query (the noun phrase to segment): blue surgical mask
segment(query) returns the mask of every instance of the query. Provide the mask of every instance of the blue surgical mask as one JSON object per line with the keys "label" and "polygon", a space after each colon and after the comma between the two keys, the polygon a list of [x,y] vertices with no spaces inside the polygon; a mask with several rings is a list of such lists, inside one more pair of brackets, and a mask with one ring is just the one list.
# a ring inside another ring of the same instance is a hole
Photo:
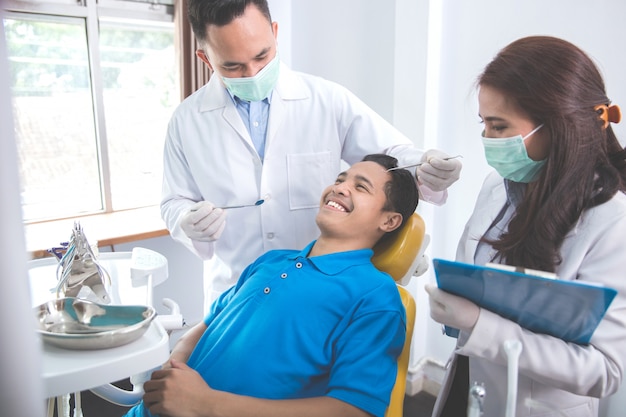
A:
{"label": "blue surgical mask", "polygon": [[253,77],[233,78],[222,77],[222,81],[231,94],[245,101],[261,101],[268,97],[275,86],[278,80],[280,65],[280,60],[278,54],[273,59]]}
{"label": "blue surgical mask", "polygon": [[524,183],[528,183],[535,180],[546,161],[545,159],[540,161],[534,161],[528,156],[524,141],[529,137],[540,129],[544,125],[542,124],[523,137],[519,135],[507,138],[488,138],[482,137],[486,159],[489,165],[494,168],[502,177],[515,182]]}

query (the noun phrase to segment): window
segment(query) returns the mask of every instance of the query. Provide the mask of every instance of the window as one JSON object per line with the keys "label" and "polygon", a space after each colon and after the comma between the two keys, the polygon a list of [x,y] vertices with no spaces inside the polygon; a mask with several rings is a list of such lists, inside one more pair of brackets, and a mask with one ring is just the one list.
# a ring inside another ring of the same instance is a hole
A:
{"label": "window", "polygon": [[180,100],[172,7],[166,4],[103,0],[86,0],[78,3],[67,0],[25,1],[7,0],[5,4],[4,30],[6,35],[20,173],[23,215],[26,222],[121,210],[158,204],[160,198],[163,144],[170,115]]}

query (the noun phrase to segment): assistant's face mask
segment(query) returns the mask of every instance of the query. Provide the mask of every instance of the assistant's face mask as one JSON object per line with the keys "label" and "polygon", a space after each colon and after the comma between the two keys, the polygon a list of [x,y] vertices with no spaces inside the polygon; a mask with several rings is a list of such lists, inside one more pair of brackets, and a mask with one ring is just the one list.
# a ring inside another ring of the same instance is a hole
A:
{"label": "assistant's face mask", "polygon": [[275,58],[271,61],[253,77],[233,78],[221,77],[224,84],[231,94],[243,100],[250,101],[260,101],[268,97],[276,84],[279,74],[280,60],[277,52]]}
{"label": "assistant's face mask", "polygon": [[540,161],[534,161],[528,156],[524,141],[529,137],[540,129],[544,125],[541,124],[524,137],[520,135],[507,138],[488,138],[482,137],[485,154],[488,164],[494,168],[502,177],[515,182],[526,183],[532,182],[537,176],[546,161],[545,159]]}

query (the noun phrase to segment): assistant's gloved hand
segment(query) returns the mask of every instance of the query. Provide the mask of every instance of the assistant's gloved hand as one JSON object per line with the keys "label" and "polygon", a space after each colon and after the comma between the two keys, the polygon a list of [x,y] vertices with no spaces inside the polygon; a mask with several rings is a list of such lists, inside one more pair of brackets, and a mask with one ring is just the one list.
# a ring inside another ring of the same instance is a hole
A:
{"label": "assistant's gloved hand", "polygon": [[461,162],[457,159],[451,159],[447,160],[443,159],[451,156],[434,148],[425,152],[421,160],[425,163],[416,169],[416,175],[419,185],[425,185],[433,191],[443,191],[459,179],[462,166]]}
{"label": "assistant's gloved hand", "polygon": [[191,206],[189,212],[182,217],[180,224],[181,228],[190,239],[198,241],[211,242],[219,239],[225,227],[227,214],[225,210],[216,207],[211,202],[201,201]]}
{"label": "assistant's gloved hand", "polygon": [[468,332],[471,332],[478,319],[480,308],[472,302],[466,299],[441,290],[433,284],[426,284],[425,289],[429,296],[430,315],[432,319],[439,323]]}

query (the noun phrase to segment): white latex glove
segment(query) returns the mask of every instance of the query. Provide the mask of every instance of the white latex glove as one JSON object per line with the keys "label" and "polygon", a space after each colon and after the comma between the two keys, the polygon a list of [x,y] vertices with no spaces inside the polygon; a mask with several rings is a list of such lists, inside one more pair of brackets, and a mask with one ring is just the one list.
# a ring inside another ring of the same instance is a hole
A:
{"label": "white latex glove", "polygon": [[461,162],[457,159],[443,160],[451,156],[434,148],[424,153],[422,160],[425,163],[416,169],[416,175],[419,185],[425,185],[433,191],[443,191],[459,179],[462,166]]}
{"label": "white latex glove", "polygon": [[439,323],[468,332],[471,332],[478,319],[480,308],[472,302],[466,299],[441,290],[436,286],[432,284],[426,284],[425,289],[429,296],[430,315],[432,319]]}
{"label": "white latex glove", "polygon": [[191,206],[189,212],[182,217],[180,224],[181,228],[189,238],[196,241],[211,242],[219,239],[225,227],[227,214],[225,210],[216,207],[211,202],[201,201]]}

